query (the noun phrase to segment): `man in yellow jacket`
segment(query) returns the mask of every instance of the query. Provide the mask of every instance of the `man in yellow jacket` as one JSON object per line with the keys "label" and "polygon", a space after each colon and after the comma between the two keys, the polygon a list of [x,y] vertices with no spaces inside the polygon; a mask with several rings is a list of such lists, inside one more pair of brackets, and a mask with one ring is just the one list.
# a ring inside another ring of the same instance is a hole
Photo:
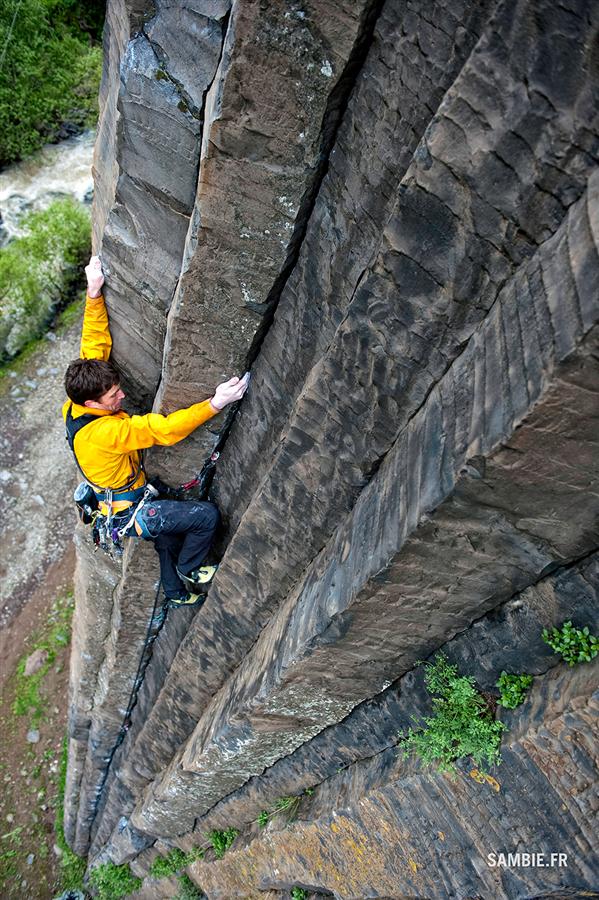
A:
{"label": "man in yellow jacket", "polygon": [[[68,440],[78,465],[86,480],[95,491],[101,513],[109,515],[111,522],[121,527],[127,523],[146,490],[146,477],[142,467],[141,450],[155,445],[174,445],[229,404],[243,398],[250,376],[235,377],[219,385],[211,398],[165,416],[153,413],[129,416],[120,406],[125,395],[120,386],[120,374],[109,358],[112,344],[107,312],[102,294],[104,278],[99,257],[92,257],[85,270],[88,286],[79,359],[72,362],[66,371],[65,386],[68,399],[63,408]],[[198,593],[214,574],[214,567],[203,566],[219,519],[217,507],[210,502],[155,500],[143,505],[132,524],[137,534],[153,541],[160,560],[162,584],[171,606],[194,605],[202,600]]]}

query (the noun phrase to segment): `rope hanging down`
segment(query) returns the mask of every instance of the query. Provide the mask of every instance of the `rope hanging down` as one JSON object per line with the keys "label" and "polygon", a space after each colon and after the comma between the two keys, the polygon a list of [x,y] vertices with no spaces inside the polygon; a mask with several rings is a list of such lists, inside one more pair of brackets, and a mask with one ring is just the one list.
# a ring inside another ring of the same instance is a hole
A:
{"label": "rope hanging down", "polygon": [[[102,796],[114,755],[124,739],[130,727],[134,708],[137,702],[138,693],[144,679],[145,671],[151,659],[151,649],[163,626],[167,615],[167,605],[166,600],[158,610],[160,591],[163,584],[159,581],[135,677],[132,686],[127,705],[117,737],[111,751],[105,759],[106,767],[102,781],[97,794],[96,810]],[[199,473],[191,480],[181,485],[176,492],[186,492],[198,486],[200,497],[205,497],[208,492],[216,464],[220,455],[218,451],[214,451],[204,463]]]}

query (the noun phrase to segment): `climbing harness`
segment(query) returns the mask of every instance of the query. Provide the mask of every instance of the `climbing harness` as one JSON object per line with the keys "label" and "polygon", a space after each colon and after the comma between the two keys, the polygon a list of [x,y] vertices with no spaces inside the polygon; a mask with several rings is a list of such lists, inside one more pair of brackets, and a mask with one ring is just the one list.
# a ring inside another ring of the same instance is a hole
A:
{"label": "climbing harness", "polygon": [[[74,449],[74,438],[80,430],[98,419],[97,415],[85,414],[75,419],[72,415],[72,404],[70,404],[66,416],[66,438],[78,468],[85,481],[79,484],[73,494],[81,522],[92,526],[92,538],[96,548],[100,547],[106,553],[120,556],[123,552],[122,538],[134,536],[150,537],[138,515],[148,500],[159,496],[160,491],[146,480],[145,484],[133,490],[134,484],[145,471],[141,453],[137,468],[125,485],[114,489],[102,487],[93,483],[81,468]],[[200,500],[207,495],[220,453],[215,450],[204,463],[199,473],[189,481],[172,490],[164,486],[170,495],[181,498],[184,493],[196,488]],[[133,506],[113,514],[113,503],[129,500]],[[105,503],[106,513],[100,512],[100,503]]]}
{"label": "climbing harness", "polygon": [[[134,523],[137,515],[147,500],[158,495],[158,491],[146,482],[137,488],[132,487],[145,472],[141,452],[136,466],[132,465],[133,473],[125,484],[117,488],[106,488],[92,482],[81,467],[74,448],[74,440],[77,433],[83,428],[98,420],[98,416],[91,414],[85,414],[75,419],[72,415],[72,403],[68,408],[65,421],[67,442],[73,454],[77,466],[85,481],[79,484],[75,490],[74,497],[81,521],[92,526],[92,539],[96,548],[100,547],[106,553],[120,556],[123,552],[122,538],[127,535]],[[127,501],[133,504],[138,501],[134,509],[128,508],[113,514],[113,504],[122,501]],[[100,511],[100,502],[105,504],[106,513]]]}

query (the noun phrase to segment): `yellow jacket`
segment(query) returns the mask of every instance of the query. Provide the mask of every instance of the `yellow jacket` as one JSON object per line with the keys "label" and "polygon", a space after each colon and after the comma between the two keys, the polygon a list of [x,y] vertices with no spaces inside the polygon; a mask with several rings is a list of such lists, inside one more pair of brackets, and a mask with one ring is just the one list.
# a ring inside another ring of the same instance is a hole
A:
{"label": "yellow jacket", "polygon": [[[76,404],[67,399],[62,410],[65,421],[70,405],[73,418],[90,413],[99,419],[77,432],[74,439],[74,448],[79,465],[88,479],[98,486],[115,489],[127,484],[138,467],[142,449],[157,445],[173,445],[186,437],[199,426],[217,414],[208,400],[198,403],[165,416],[154,413],[130,416],[124,411],[113,413]],[[112,346],[107,313],[103,297],[92,299],[88,297],[86,302],[80,351],[80,358],[108,360]],[[126,500],[114,504],[114,512],[131,505]],[[142,486],[146,481],[142,471],[132,488]]]}

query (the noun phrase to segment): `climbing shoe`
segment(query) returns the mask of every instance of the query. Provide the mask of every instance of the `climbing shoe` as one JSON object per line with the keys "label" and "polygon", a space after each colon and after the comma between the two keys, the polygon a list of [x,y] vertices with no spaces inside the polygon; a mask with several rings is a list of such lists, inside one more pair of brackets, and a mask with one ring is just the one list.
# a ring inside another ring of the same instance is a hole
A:
{"label": "climbing shoe", "polygon": [[201,592],[206,591],[212,580],[217,570],[218,566],[205,565],[194,570],[190,573],[186,575],[177,570],[179,576],[186,586],[192,591]]}
{"label": "climbing shoe", "polygon": [[168,598],[168,608],[193,607],[200,607],[204,602],[206,598],[206,594],[201,594],[189,592],[188,593],[179,597]]}

